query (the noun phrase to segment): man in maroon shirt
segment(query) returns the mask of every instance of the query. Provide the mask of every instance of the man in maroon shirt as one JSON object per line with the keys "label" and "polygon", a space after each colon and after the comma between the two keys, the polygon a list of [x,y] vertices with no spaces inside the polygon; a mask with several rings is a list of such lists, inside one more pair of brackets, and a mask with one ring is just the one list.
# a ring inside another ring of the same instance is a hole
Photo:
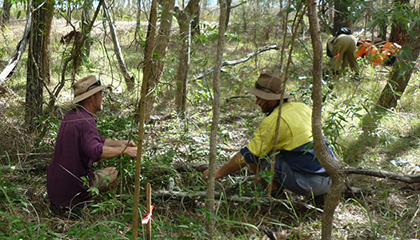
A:
{"label": "man in maroon shirt", "polygon": [[84,201],[91,196],[87,190],[92,186],[98,188],[101,193],[107,191],[116,184],[118,172],[115,167],[108,167],[94,172],[91,165],[101,159],[107,159],[119,156],[125,154],[131,157],[135,158],[137,154],[137,148],[133,141],[113,140],[107,139],[99,134],[96,125],[96,120],[94,114],[102,110],[103,97],[102,96],[102,91],[111,86],[105,86],[93,76],[89,76],[79,80],[73,85],[74,93],[74,98],[73,103],[76,104],[75,108],[66,113],[60,127],[57,138],[53,159],[50,164],[47,171],[47,189],[50,200],[55,205],[67,208],[72,207]]}

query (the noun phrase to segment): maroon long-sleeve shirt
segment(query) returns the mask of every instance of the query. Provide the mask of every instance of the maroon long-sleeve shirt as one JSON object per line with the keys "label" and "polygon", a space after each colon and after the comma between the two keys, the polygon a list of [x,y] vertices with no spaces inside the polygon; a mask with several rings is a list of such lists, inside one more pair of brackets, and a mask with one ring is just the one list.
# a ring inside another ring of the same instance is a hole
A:
{"label": "maroon long-sleeve shirt", "polygon": [[[106,138],[99,135],[96,125],[96,120],[92,114],[82,108],[76,108],[67,112],[61,124],[57,138],[53,159],[50,164],[47,171],[47,187],[48,195],[52,203],[64,207],[70,207],[85,200],[88,195],[87,190],[92,183],[94,176],[94,172],[92,169],[93,162],[99,161],[103,150],[103,146]],[[90,181],[88,186],[85,185],[81,177],[87,177]]]}

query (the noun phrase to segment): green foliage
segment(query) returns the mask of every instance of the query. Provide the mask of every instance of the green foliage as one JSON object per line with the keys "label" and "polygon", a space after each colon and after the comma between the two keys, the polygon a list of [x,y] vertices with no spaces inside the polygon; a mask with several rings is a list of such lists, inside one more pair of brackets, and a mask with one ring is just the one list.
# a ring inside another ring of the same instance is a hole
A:
{"label": "green foliage", "polygon": [[[217,27],[209,25],[210,24],[203,24],[203,33],[194,35],[196,45],[198,43],[199,43],[204,45],[209,44],[217,40],[218,38],[218,34],[219,32]],[[226,32],[224,36],[228,39],[226,41],[240,42],[241,40],[240,36],[238,34],[234,33]]]}
{"label": "green foliage", "polygon": [[0,47],[0,58],[3,58],[7,56],[8,54],[6,48],[2,47]]}
{"label": "green foliage", "polygon": [[[184,240],[191,239],[202,239],[206,238],[207,234],[205,227],[202,223],[202,219],[194,219],[183,216],[178,217],[174,220],[178,223],[174,225],[169,225],[164,223],[163,224],[157,227],[164,229],[176,236],[179,236],[175,238],[176,239]],[[173,237],[166,237],[160,238],[158,234],[154,235],[159,239],[174,239]]]}

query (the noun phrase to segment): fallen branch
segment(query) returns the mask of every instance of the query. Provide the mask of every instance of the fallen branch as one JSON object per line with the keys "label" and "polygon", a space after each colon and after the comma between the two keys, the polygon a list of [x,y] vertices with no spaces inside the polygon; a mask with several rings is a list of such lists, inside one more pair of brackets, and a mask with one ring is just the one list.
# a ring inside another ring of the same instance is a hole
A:
{"label": "fallen branch", "polygon": [[193,169],[199,172],[203,172],[204,170],[208,169],[208,163],[193,163],[179,162],[175,162],[177,163],[173,163],[173,168],[179,172],[184,172],[189,171]]}
{"label": "fallen branch", "polygon": [[360,167],[345,167],[343,171],[347,174],[355,174],[371,176],[382,178],[386,178],[403,182],[410,183],[416,183],[420,182],[420,174],[414,175],[407,175],[395,173],[387,171],[380,170],[368,169]]}
{"label": "fallen branch", "polygon": [[[228,60],[222,62],[222,68],[223,66],[232,65],[237,65],[237,64],[245,62],[249,60],[253,57],[263,52],[273,50],[277,50],[279,49],[277,45],[268,45],[259,49],[255,52],[247,54],[247,56],[243,58],[235,60],[228,61]],[[195,75],[195,78],[187,80],[190,81],[194,81],[202,78],[214,72],[214,67],[211,68],[201,73]]]}
{"label": "fallen branch", "polygon": [[[181,199],[186,199],[184,198],[193,199],[197,198],[206,199],[206,191],[193,192],[175,191],[159,190],[154,193],[154,197],[168,199],[172,198]],[[303,208],[311,210],[316,210],[320,212],[324,211],[309,204],[298,201],[283,199],[279,199],[264,197],[259,197],[258,199],[259,203],[264,204],[280,203],[290,210],[292,210],[291,205],[295,208]],[[246,203],[252,203],[256,201],[256,197],[243,196],[233,195],[228,196],[224,196],[228,201]],[[220,199],[223,193],[224,192],[215,192],[215,199]]]}
{"label": "fallen branch", "polygon": [[[420,183],[420,174],[414,175],[406,175],[387,171],[371,169],[359,167],[350,167],[348,166],[343,168],[345,174],[356,174],[390,179],[407,183]],[[174,169],[180,172],[190,171],[192,169],[197,170],[195,171],[202,172],[208,168],[208,163],[185,163],[179,162],[173,164]]]}

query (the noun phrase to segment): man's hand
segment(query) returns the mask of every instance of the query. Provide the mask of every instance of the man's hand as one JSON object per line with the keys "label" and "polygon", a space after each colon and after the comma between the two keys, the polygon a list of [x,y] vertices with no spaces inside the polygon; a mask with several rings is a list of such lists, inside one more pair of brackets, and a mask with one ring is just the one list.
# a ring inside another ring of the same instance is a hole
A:
{"label": "man's hand", "polygon": [[[207,170],[203,171],[202,176],[203,179],[207,181],[209,176],[208,177],[209,173],[209,169],[205,169]],[[215,179],[217,179],[223,177],[220,173],[220,169],[216,169],[215,174]]]}
{"label": "man's hand", "polygon": [[[218,179],[230,174],[234,173],[238,171],[243,167],[246,166],[245,160],[240,152],[237,152],[230,160],[221,167],[215,170],[215,179]],[[202,178],[207,181],[209,173],[209,168],[202,173]]]}
{"label": "man's hand", "polygon": [[136,147],[136,143],[135,145],[134,141],[130,140],[131,141],[127,141],[126,145],[129,147]]}
{"label": "man's hand", "polygon": [[137,147],[127,146],[124,152],[127,155],[133,158],[136,158],[137,156]]}
{"label": "man's hand", "polygon": [[202,178],[207,181],[208,179],[209,169],[206,169],[202,174]]}

